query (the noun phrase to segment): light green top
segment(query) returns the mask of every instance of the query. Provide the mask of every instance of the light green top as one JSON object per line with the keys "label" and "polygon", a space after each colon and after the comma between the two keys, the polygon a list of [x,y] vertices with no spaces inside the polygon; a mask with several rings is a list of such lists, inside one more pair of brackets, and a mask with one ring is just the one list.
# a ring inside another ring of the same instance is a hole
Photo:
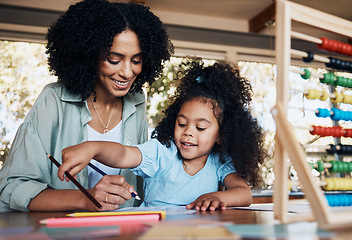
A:
{"label": "light green top", "polygon": [[[75,185],[71,182],[61,181],[57,176],[57,172],[58,168],[48,159],[46,153],[52,155],[57,161],[61,163],[61,153],[63,148],[80,143],[87,140],[87,124],[92,118],[86,101],[82,101],[80,97],[71,93],[60,83],[47,84],[41,93],[18,130],[14,139],[11,149],[2,169],[0,171],[0,211],[29,211],[27,207],[32,198],[47,188],[58,189],[77,189]],[[122,98],[124,103],[122,116],[123,126],[123,143],[129,145],[134,145],[142,143],[147,140],[148,128],[146,117],[146,106],[144,94],[128,94]],[[129,184],[133,185],[138,194],[143,196],[142,180],[127,169],[122,169],[121,173]],[[86,188],[88,187],[88,170],[86,168],[77,175],[80,183]],[[137,206],[141,203],[133,198],[120,207]]]}

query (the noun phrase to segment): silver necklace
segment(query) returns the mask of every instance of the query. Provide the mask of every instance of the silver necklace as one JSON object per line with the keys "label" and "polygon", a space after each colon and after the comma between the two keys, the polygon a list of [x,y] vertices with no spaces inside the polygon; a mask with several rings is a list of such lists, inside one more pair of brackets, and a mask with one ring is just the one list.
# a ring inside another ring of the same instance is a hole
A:
{"label": "silver necklace", "polygon": [[114,108],[115,102],[116,102],[116,98],[115,98],[113,103],[111,103],[111,108],[112,108],[109,119],[108,118],[108,122],[107,125],[105,125],[96,108],[93,100],[91,99],[93,107],[101,123],[105,129],[103,132],[103,134],[105,134],[109,132],[108,126],[109,126],[112,116]]}

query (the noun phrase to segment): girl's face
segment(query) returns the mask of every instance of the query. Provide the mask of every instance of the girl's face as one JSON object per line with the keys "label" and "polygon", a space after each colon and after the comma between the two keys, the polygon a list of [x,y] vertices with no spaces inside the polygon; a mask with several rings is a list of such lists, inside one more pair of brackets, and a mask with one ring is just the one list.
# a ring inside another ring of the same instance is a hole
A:
{"label": "girl's face", "polygon": [[98,78],[96,82],[95,91],[105,91],[105,93],[110,94],[116,97],[121,97],[127,94],[131,86],[142,70],[142,56],[140,44],[138,37],[133,31],[128,30],[116,35],[113,40],[112,46],[109,54],[105,60],[100,60],[98,66]]}
{"label": "girl's face", "polygon": [[219,125],[217,120],[213,113],[212,104],[199,99],[194,99],[183,104],[177,116],[175,126],[174,136],[176,145],[184,160],[192,160],[205,161],[210,153],[213,147],[218,140]]}

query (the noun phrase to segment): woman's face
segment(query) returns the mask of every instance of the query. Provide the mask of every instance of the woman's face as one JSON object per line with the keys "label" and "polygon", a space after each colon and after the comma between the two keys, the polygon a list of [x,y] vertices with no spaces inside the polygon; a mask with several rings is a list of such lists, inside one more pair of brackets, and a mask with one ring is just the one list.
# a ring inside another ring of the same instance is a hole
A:
{"label": "woman's face", "polygon": [[105,60],[100,60],[98,66],[98,78],[96,82],[95,90],[98,94],[98,95],[105,91],[108,94],[110,94],[116,97],[121,97],[127,94],[131,86],[142,70],[142,54],[139,40],[137,35],[132,31],[126,30],[114,37],[111,49]]}

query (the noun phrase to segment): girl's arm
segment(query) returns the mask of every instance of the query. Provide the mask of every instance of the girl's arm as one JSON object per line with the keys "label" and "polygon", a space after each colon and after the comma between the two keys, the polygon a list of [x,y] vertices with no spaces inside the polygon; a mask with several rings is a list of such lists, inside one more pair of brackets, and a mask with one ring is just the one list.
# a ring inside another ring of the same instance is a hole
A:
{"label": "girl's arm", "polygon": [[251,190],[245,180],[237,173],[231,173],[226,176],[224,180],[224,184],[226,189],[225,191],[219,191],[206,194],[199,196],[195,201],[191,203],[186,206],[187,209],[191,209],[195,208],[197,210],[206,211],[207,209],[211,210],[220,209],[225,210],[227,206],[231,207],[236,206],[247,206],[251,205],[252,201],[252,195]]}
{"label": "girl's arm", "polygon": [[64,175],[65,171],[67,171],[74,176],[84,168],[87,166],[91,159],[94,159],[108,166],[118,168],[132,168],[136,167],[141,163],[142,157],[141,153],[137,147],[126,146],[118,143],[113,142],[97,141],[88,141],[80,144],[68,147],[62,150],[62,164],[59,168],[58,175],[61,180],[64,180]]}

